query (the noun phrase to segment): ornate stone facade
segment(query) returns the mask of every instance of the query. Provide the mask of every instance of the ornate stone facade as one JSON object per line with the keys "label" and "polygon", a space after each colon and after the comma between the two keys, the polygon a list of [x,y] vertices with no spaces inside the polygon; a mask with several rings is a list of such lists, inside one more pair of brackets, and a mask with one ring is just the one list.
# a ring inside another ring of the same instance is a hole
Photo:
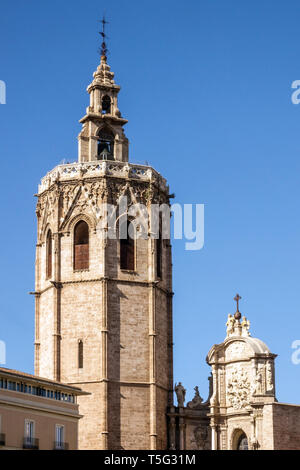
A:
{"label": "ornate stone facade", "polygon": [[[293,450],[300,449],[300,406],[278,403],[275,394],[275,384],[274,361],[276,357],[262,341],[250,336],[250,323],[246,318],[242,318],[237,306],[237,311],[235,315],[229,315],[226,323],[227,335],[223,343],[213,346],[207,355],[207,362],[212,368],[212,375],[209,379],[210,383],[209,397],[204,403],[196,386],[194,398],[185,405],[185,390],[181,382],[175,388],[178,403],[178,407],[171,407],[168,414],[169,418],[169,440],[172,449],[205,450],[282,450],[286,449]],[[241,298],[237,295],[235,299],[237,303]]]}
{"label": "ornate stone facade", "polygon": [[[279,433],[283,431],[282,422],[278,428],[279,421],[276,417],[285,413],[286,406],[299,417],[300,407],[293,405],[285,405],[278,403],[275,394],[274,361],[276,357],[262,341],[256,338],[252,338],[249,331],[250,323],[244,316],[241,320],[241,315],[237,307],[237,313],[233,316],[229,314],[227,322],[227,336],[222,344],[212,346],[207,357],[207,363],[212,366],[213,382],[213,392],[210,402],[210,425],[212,436],[212,449],[219,450],[251,449],[256,450],[285,448],[280,445]],[[285,432],[289,437],[289,448],[300,449],[300,425],[296,426],[284,427]],[[234,300],[240,300],[239,296]]]}

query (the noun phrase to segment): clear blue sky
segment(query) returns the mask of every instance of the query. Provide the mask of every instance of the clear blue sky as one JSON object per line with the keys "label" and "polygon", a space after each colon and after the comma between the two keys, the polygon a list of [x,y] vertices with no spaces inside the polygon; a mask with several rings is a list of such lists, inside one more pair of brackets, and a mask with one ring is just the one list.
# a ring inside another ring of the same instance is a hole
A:
{"label": "clear blue sky", "polygon": [[78,121],[84,114],[88,101],[86,88],[98,63],[98,19],[104,11],[109,19],[109,62],[121,87],[120,108],[129,121],[126,131],[130,141],[130,158],[132,162],[149,162],[168,179],[172,192],[176,192],[176,203],[205,203],[205,247],[200,252],[186,252],[182,241],[173,242],[174,270],[174,327],[175,379],[183,382],[191,398],[194,385],[199,385],[201,394],[206,396],[209,369],[204,360],[211,345],[224,339],[227,314],[234,311],[233,297],[238,291],[242,297],[241,311],[250,318],[252,334],[264,340],[277,355],[277,394],[280,401],[299,403],[300,366],[291,363],[291,342],[300,338],[300,217],[300,106],[291,104],[291,83],[300,78],[300,5],[298,1],[280,2],[257,0],[121,1],[58,1],[16,0],[12,2],[2,2],[0,16],[0,34],[1,46],[0,79],[7,83],[7,105],[0,105],[1,203],[1,318],[0,339],[7,341],[7,367],[33,371],[34,298],[27,293],[34,290],[34,266],[36,233],[34,192],[41,177],[65,158],[72,161],[77,159],[77,135],[80,129]]}

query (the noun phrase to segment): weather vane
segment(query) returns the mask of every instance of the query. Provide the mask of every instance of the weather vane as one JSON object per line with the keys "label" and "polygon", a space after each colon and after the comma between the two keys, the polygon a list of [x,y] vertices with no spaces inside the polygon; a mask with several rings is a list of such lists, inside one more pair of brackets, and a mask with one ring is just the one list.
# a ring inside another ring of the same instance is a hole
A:
{"label": "weather vane", "polygon": [[102,31],[99,32],[99,33],[102,37],[102,42],[101,47],[99,50],[100,55],[106,57],[107,57],[108,49],[107,50],[106,40],[107,36],[105,32],[105,27],[108,23],[105,18],[105,16],[103,16],[102,20],[99,21],[102,23]]}

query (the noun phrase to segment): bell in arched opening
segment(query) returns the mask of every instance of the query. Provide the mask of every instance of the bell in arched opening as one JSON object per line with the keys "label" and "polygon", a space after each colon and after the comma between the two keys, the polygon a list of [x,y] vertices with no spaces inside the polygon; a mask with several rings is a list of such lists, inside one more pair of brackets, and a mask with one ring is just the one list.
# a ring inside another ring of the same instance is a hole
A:
{"label": "bell in arched opening", "polygon": [[99,132],[98,138],[97,159],[100,160],[114,160],[114,136],[112,132],[108,129],[104,129]]}

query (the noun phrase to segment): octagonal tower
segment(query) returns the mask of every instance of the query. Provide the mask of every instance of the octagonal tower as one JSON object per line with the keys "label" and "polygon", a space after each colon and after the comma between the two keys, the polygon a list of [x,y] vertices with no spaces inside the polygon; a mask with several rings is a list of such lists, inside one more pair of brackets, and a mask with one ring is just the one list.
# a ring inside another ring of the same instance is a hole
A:
{"label": "octagonal tower", "polygon": [[[86,115],[80,121],[83,126],[79,136],[79,152],[78,163],[59,165],[43,178],[39,187],[37,208],[38,236],[36,255],[36,305],[35,374],[79,386],[90,394],[79,399],[80,409],[79,449],[162,449],[167,447],[166,408],[172,401],[173,375],[172,340],[172,269],[170,241],[148,237],[134,240],[109,239],[106,235],[109,227],[103,223],[102,204],[117,206],[121,196],[127,197],[129,204],[143,203],[146,207],[151,219],[151,204],[169,204],[169,190],[165,179],[151,167],[128,163],[128,142],[122,126],[128,121],[122,117],[118,107],[118,95],[120,87],[116,85],[104,54],[89,88],[90,102]],[[118,234],[121,215],[119,211],[116,228]]]}

